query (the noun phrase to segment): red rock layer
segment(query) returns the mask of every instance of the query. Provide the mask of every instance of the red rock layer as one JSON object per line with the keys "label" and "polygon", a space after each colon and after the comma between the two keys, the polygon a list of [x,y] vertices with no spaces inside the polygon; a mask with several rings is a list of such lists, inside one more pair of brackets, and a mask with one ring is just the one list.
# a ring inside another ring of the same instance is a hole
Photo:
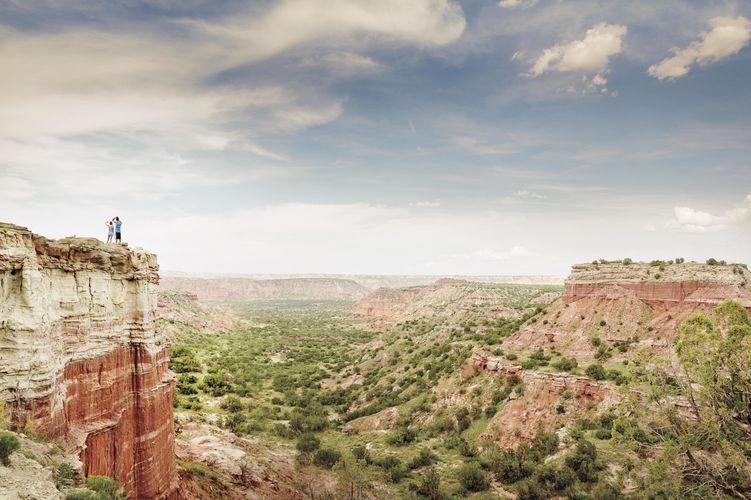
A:
{"label": "red rock layer", "polygon": [[65,400],[60,406],[52,396],[24,402],[16,415],[25,414],[33,419],[38,431],[56,439],[61,438],[72,442],[81,437],[85,440],[81,456],[86,475],[101,475],[113,477],[122,485],[129,498],[165,498],[174,492],[176,485],[176,470],[172,405],[174,386],[174,377],[167,367],[168,359],[164,350],[153,355],[140,346],[120,347],[109,353],[95,358],[75,361],[67,365],[58,383],[65,391]]}

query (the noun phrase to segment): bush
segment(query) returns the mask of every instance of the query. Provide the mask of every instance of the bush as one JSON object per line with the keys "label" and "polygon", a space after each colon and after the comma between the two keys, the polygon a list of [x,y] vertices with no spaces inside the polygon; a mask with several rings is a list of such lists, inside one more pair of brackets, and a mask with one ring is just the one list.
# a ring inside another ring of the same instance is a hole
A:
{"label": "bush", "polygon": [[578,363],[576,359],[572,357],[570,358],[563,357],[557,361],[553,365],[553,367],[559,370],[568,372],[578,367]]}
{"label": "bush", "polygon": [[331,469],[341,458],[341,453],[336,450],[328,448],[322,448],[317,450],[314,456],[313,462],[317,465],[324,468]]}
{"label": "bush", "polygon": [[410,463],[409,468],[414,469],[430,465],[437,459],[436,455],[428,448],[421,448],[417,456],[414,457]]}
{"label": "bush", "polygon": [[538,470],[535,475],[536,481],[547,488],[559,493],[561,493],[575,483],[576,479],[572,471],[567,467],[557,467],[549,465],[545,465]]}
{"label": "bush", "polygon": [[296,446],[297,450],[303,453],[308,453],[312,452],[316,450],[320,447],[320,440],[316,436],[311,433],[306,433],[301,436],[298,440]]}
{"label": "bush", "polygon": [[595,380],[605,380],[607,373],[603,366],[599,364],[590,364],[585,371],[586,375]]}
{"label": "bush", "polygon": [[590,441],[584,440],[580,440],[577,444],[574,453],[565,457],[565,461],[566,465],[575,471],[580,481],[585,482],[597,482],[599,466],[596,462],[597,455],[596,448]]}
{"label": "bush", "polygon": [[469,491],[474,492],[483,491],[487,490],[490,486],[485,473],[479,463],[475,462],[471,462],[465,464],[460,467],[457,476],[460,483],[463,487]]}
{"label": "bush", "polygon": [[352,448],[352,453],[355,458],[359,460],[369,461],[370,457],[369,451],[365,447],[360,445],[357,445]]}
{"label": "bush", "polygon": [[78,490],[66,496],[66,500],[125,500],[126,496],[118,487],[117,483],[111,478],[103,476],[90,476],[85,482],[86,490]]}
{"label": "bush", "polygon": [[419,484],[417,487],[417,492],[431,500],[443,500],[445,496],[440,487],[440,479],[439,475],[434,467],[430,467],[422,476]]}
{"label": "bush", "polygon": [[507,484],[511,484],[530,476],[535,466],[523,456],[511,448],[502,450],[497,460],[492,464],[492,468],[496,474],[497,479]]}
{"label": "bush", "polygon": [[15,435],[7,432],[0,432],[0,461],[5,467],[10,466],[10,455],[20,447],[20,443]]}
{"label": "bush", "polygon": [[235,413],[239,412],[243,409],[243,405],[241,399],[234,395],[229,395],[220,405],[221,408],[225,409],[231,413]]}
{"label": "bush", "polygon": [[595,437],[598,439],[603,440],[607,440],[611,439],[612,435],[611,436],[611,431],[607,429],[598,429],[595,433]]}
{"label": "bush", "polygon": [[399,428],[392,434],[388,436],[387,441],[390,445],[401,446],[409,444],[416,439],[416,433],[412,430],[408,428]]}
{"label": "bush", "polygon": [[66,495],[65,500],[101,500],[101,497],[97,493],[90,490],[77,490],[72,493]]}
{"label": "bush", "polygon": [[53,476],[57,487],[59,488],[62,487],[71,486],[74,484],[77,472],[74,467],[66,463],[60,463],[54,470]]}

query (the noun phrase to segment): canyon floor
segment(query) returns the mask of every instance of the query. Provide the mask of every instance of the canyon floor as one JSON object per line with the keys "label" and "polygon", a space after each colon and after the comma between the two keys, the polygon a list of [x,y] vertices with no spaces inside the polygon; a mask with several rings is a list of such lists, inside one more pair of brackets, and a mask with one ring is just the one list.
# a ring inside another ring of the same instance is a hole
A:
{"label": "canyon floor", "polygon": [[[202,301],[191,291],[162,290],[158,296],[156,328],[171,343],[169,367],[176,375],[174,402],[175,447],[180,499],[336,499],[645,498],[745,498],[751,487],[743,396],[749,389],[747,377],[730,387],[702,367],[708,365],[726,373],[749,373],[748,353],[751,349],[751,297],[747,288],[751,276],[744,266],[714,267],[663,262],[628,265],[602,262],[577,267],[564,286],[481,283],[445,278],[428,285],[378,289],[355,301],[343,287],[345,300],[322,299]],[[0,490],[9,498],[64,499],[81,479],[73,457],[30,431],[11,458],[11,468],[0,467]],[[35,489],[23,490],[24,478],[36,475]],[[294,290],[310,293],[309,284],[294,283]],[[326,298],[332,291],[331,282],[313,283],[324,288]],[[710,394],[687,378],[713,388]],[[288,287],[275,281],[272,290]]]}

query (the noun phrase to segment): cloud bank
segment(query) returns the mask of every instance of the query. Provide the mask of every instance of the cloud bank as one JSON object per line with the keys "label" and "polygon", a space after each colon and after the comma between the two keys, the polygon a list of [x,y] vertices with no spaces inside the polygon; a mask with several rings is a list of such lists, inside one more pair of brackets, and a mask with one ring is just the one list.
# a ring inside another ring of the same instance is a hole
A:
{"label": "cloud bank", "polygon": [[667,222],[666,226],[669,230],[677,232],[703,233],[723,230],[734,224],[743,222],[751,217],[751,192],[746,197],[742,206],[730,210],[721,215],[715,215],[702,211],[683,206],[678,206],[674,207],[674,218]]}

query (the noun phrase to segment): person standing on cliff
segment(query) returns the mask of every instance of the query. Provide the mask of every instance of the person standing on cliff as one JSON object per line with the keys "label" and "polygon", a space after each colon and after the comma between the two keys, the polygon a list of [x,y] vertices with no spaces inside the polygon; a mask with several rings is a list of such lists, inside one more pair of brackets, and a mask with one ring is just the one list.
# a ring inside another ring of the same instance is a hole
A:
{"label": "person standing on cliff", "polygon": [[111,220],[105,223],[108,229],[107,242],[108,244],[112,243],[112,242],[114,235],[114,225],[112,221]]}
{"label": "person standing on cliff", "polygon": [[118,218],[120,217],[115,217],[112,222],[114,223],[115,227],[115,242],[118,244],[122,244],[121,231],[122,221]]}

